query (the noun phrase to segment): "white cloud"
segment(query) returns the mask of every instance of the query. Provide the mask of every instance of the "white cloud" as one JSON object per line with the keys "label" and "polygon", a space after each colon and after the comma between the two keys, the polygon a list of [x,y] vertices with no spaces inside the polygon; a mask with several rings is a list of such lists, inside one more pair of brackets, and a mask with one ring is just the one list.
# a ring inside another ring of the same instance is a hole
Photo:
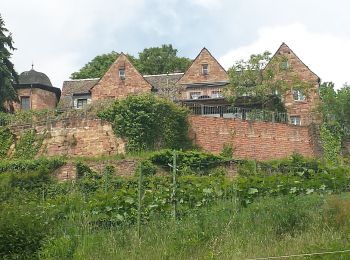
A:
{"label": "white cloud", "polygon": [[338,89],[346,82],[350,82],[349,64],[350,56],[350,52],[348,46],[350,46],[350,37],[341,38],[327,34],[321,34],[310,32],[303,24],[294,24],[286,26],[266,27],[259,30],[257,40],[247,46],[243,46],[229,51],[219,59],[225,68],[229,68],[236,61],[242,59],[247,59],[252,54],[262,53],[263,51],[267,50],[273,53],[277,50],[281,43],[284,42],[293,50],[304,63],[324,81],[334,81]]}

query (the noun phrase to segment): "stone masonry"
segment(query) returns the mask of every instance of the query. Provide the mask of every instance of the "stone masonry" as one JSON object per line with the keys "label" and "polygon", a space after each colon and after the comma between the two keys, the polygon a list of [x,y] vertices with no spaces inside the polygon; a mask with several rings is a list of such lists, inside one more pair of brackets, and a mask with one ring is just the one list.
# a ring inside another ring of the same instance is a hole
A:
{"label": "stone masonry", "polygon": [[[33,110],[54,109],[55,109],[56,106],[58,101],[55,93],[50,91],[45,90],[38,88],[25,88],[21,89],[18,89],[17,91],[19,99],[23,96],[28,97],[30,97],[30,101],[31,109]],[[15,111],[17,111],[21,110],[21,107],[19,103],[13,103],[13,108],[14,106]]]}
{"label": "stone masonry", "polygon": [[288,46],[284,42],[277,51],[274,57],[281,55],[287,58],[290,71],[286,74],[281,73],[276,76],[282,78],[286,80],[292,80],[290,76],[293,76],[300,80],[309,84],[309,88],[305,91],[305,100],[300,101],[294,100],[293,95],[293,89],[298,89],[298,86],[291,86],[291,89],[285,94],[284,99],[284,103],[287,110],[289,116],[300,116],[301,120],[301,125],[308,125],[318,119],[314,110],[320,101],[319,90],[319,84],[320,80],[318,76],[308,68]]}
{"label": "stone masonry", "polygon": [[287,157],[295,153],[299,153],[306,157],[314,157],[318,155],[312,135],[308,126],[296,126],[284,124],[267,122],[254,122],[229,119],[198,116],[191,116],[190,120],[191,128],[191,135],[197,145],[207,151],[216,153],[220,153],[225,145],[232,145],[234,150],[233,154],[235,158],[244,159],[269,160]]}
{"label": "stone masonry", "polygon": [[[147,92],[151,92],[152,87],[143,77],[138,71],[131,63],[128,59],[127,56],[122,53],[112,65],[109,69],[96,85],[91,88],[92,103],[99,100],[126,98],[125,97],[130,94],[138,94]],[[119,74],[120,70],[124,70],[125,74],[125,78],[121,78]]]}

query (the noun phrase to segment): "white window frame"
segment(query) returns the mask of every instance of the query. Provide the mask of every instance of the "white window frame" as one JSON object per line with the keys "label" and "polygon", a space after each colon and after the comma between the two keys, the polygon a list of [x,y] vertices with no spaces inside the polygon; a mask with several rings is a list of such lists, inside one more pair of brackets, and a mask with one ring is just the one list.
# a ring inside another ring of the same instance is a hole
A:
{"label": "white window frame", "polygon": [[119,77],[121,80],[125,80],[125,68],[119,68]]}
{"label": "white window frame", "polygon": [[305,96],[302,90],[298,89],[294,90],[293,91],[293,97],[294,101],[305,101]]}
{"label": "white window frame", "polygon": [[222,98],[223,96],[222,91],[220,90],[213,90],[215,91],[211,91],[211,98]]}
{"label": "white window frame", "polygon": [[205,64],[202,64],[202,75],[208,75],[209,73],[209,66],[206,62]]}
{"label": "white window frame", "polygon": [[202,92],[198,91],[192,91],[194,92],[189,92],[190,99],[199,99],[199,98],[202,94]]}
{"label": "white window frame", "polygon": [[297,116],[290,116],[290,122],[292,125],[299,126],[301,125],[301,117],[296,115]]}

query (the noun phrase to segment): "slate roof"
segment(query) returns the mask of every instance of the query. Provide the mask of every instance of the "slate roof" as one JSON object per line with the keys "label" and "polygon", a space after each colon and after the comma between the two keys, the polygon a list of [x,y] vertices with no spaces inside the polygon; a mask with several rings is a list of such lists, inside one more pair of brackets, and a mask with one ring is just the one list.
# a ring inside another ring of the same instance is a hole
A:
{"label": "slate roof", "polygon": [[90,93],[90,89],[99,81],[99,78],[95,78],[91,79],[84,79],[72,80],[68,80],[63,82],[62,92],[62,96],[71,96],[74,94],[88,94]]}
{"label": "slate roof", "polygon": [[22,72],[19,76],[19,85],[39,84],[46,86],[52,87],[51,81],[47,75],[41,72],[38,72],[33,69],[30,69],[32,70]]}
{"label": "slate roof", "polygon": [[22,72],[19,76],[18,80],[18,84],[15,85],[16,90],[17,89],[32,88],[37,88],[52,92],[56,94],[57,99],[59,99],[61,95],[61,91],[59,88],[53,87],[49,78],[47,75],[41,72],[38,72],[33,69],[30,69],[32,70]]}
{"label": "slate roof", "polygon": [[171,98],[175,98],[181,86],[180,86],[176,84],[178,80],[182,77],[184,73],[168,73],[170,74],[149,75],[145,75],[143,76],[146,81],[150,84],[152,85],[152,91],[157,93],[158,95],[165,96]]}

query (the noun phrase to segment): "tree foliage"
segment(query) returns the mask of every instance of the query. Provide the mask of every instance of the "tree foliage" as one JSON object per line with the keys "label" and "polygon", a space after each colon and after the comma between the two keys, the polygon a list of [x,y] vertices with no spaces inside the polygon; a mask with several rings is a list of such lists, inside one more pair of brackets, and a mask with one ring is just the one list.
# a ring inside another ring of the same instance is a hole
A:
{"label": "tree foliage", "polygon": [[323,116],[324,123],[326,124],[328,129],[329,129],[333,132],[340,132],[341,136],[346,137],[350,137],[350,85],[344,85],[340,90],[335,90],[334,83],[330,82],[326,82],[321,85],[320,89],[320,93],[322,101],[320,105],[320,110]]}
{"label": "tree foliage", "polygon": [[[189,67],[191,60],[187,58],[177,56],[177,49],[174,49],[171,44],[167,45],[163,45],[160,47],[145,48],[142,52],[139,53],[139,58],[135,58],[133,55],[126,54],[129,59],[134,66],[138,69],[141,74],[157,74],[168,73],[178,71],[185,71]],[[99,78],[103,76],[111,65],[116,60],[120,53],[113,51],[107,54],[98,55],[77,72],[72,73],[71,78],[74,79],[95,78]]]}
{"label": "tree foliage", "polygon": [[0,15],[0,110],[5,111],[7,102],[16,101],[18,100],[17,94],[14,88],[14,83],[18,81],[18,76],[15,70],[13,65],[10,60],[11,55],[11,51],[16,50],[13,46],[13,41],[12,36],[5,27],[5,23]]}
{"label": "tree foliage", "polygon": [[299,79],[293,71],[292,66],[284,66],[287,61],[287,56],[279,55],[271,57],[271,53],[267,51],[261,54],[251,55],[248,60],[238,60],[228,71],[230,82],[226,91],[227,98],[234,102],[239,98],[244,97],[250,97],[245,99],[248,102],[260,102],[263,109],[270,100],[272,95],[282,96],[289,90],[291,90],[292,86],[298,86],[298,89],[305,89],[310,85]]}
{"label": "tree foliage", "polygon": [[[111,52],[106,54],[98,55],[95,57],[77,72],[72,73],[71,78],[74,79],[97,78],[99,78],[103,76],[107,71],[112,64],[118,57],[120,54],[114,51]],[[131,62],[135,65],[137,66],[137,60],[132,56],[128,54],[126,54]]]}
{"label": "tree foliage", "polygon": [[177,56],[177,49],[174,49],[171,44],[168,45],[164,44],[160,47],[156,47],[146,48],[143,51],[139,53],[139,71],[143,74],[161,74],[179,71],[183,72],[188,68],[191,63],[191,60],[187,58]]}
{"label": "tree foliage", "polygon": [[172,149],[186,148],[189,144],[187,135],[189,126],[187,119],[189,112],[188,110],[175,104],[172,102],[155,96],[151,94],[129,96],[125,99],[116,101],[112,106],[98,114],[103,119],[112,122],[113,129],[117,136],[124,138],[127,142],[127,150],[130,152],[136,152],[146,150],[150,150],[162,148],[174,148]]}

